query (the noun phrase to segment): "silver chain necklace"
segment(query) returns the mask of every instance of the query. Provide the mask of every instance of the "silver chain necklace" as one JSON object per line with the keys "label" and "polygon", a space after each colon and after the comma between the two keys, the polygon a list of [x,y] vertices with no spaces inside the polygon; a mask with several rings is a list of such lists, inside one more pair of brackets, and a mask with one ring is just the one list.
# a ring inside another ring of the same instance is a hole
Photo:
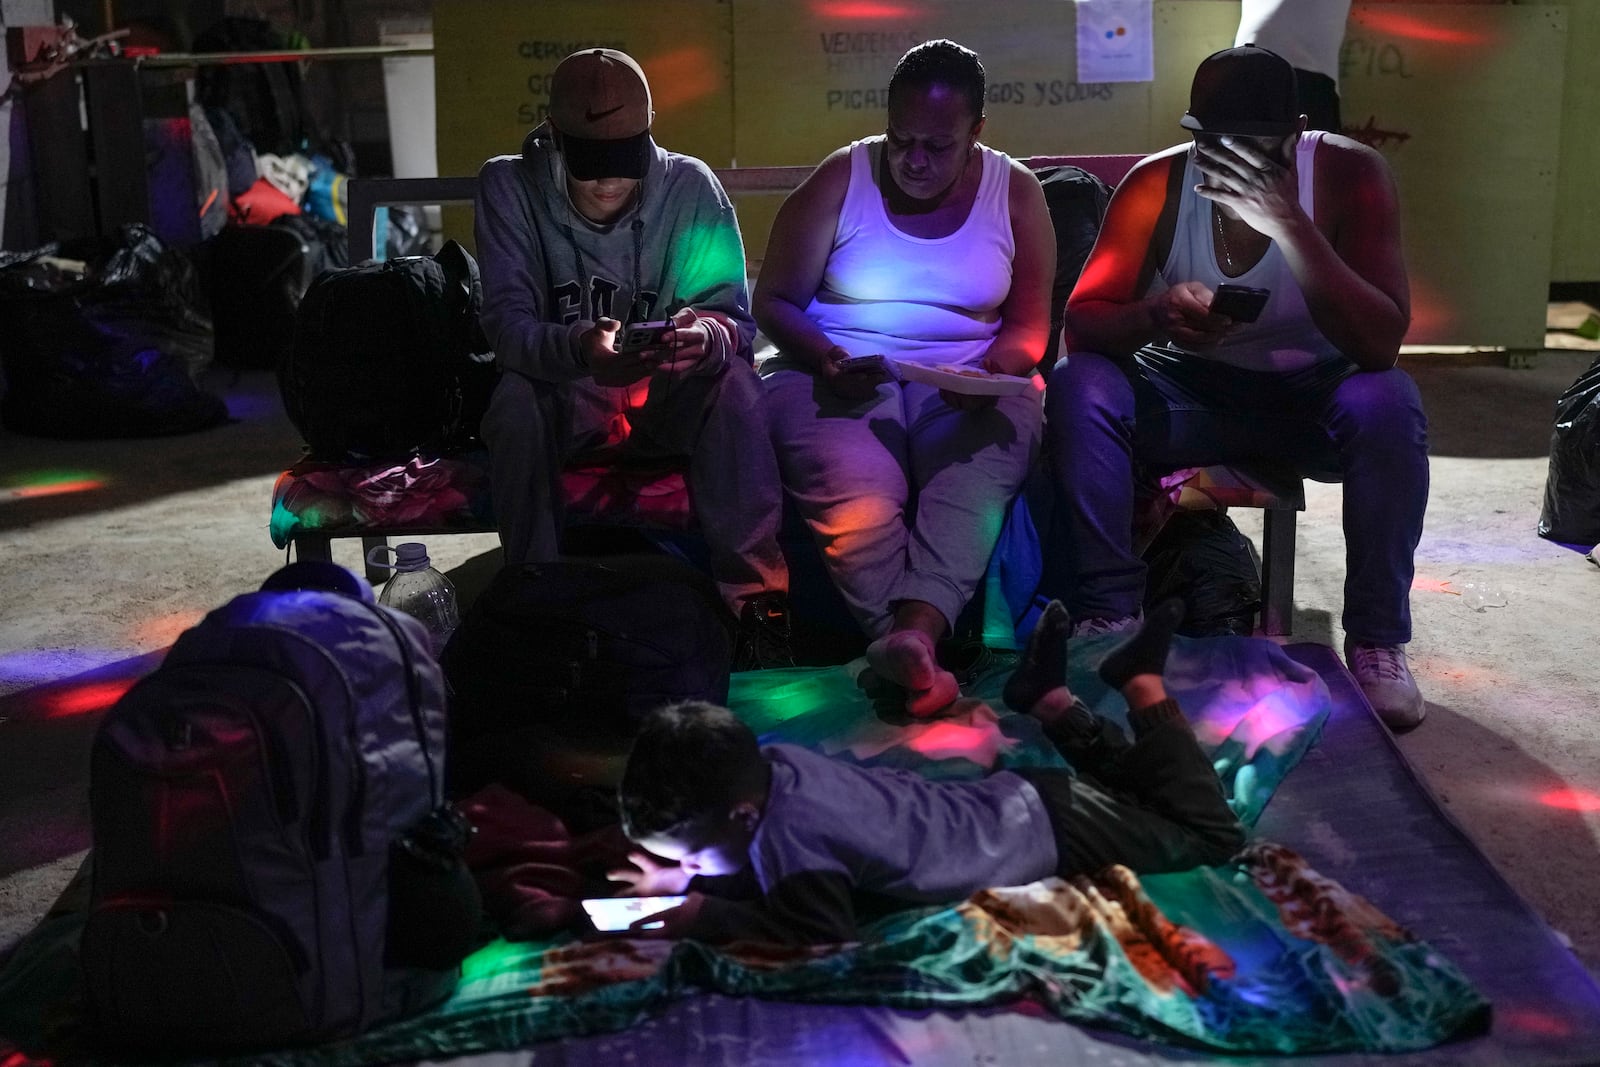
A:
{"label": "silver chain necklace", "polygon": [[1217,233],[1223,254],[1227,274],[1231,277],[1236,276],[1235,266],[1226,234],[1222,214],[1220,210],[1213,206],[1213,215]]}

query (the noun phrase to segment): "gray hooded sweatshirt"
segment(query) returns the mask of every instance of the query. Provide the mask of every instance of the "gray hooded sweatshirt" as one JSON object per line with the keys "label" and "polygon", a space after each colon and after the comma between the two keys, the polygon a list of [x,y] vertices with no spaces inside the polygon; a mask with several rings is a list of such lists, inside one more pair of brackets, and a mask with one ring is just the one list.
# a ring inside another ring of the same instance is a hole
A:
{"label": "gray hooded sweatshirt", "polygon": [[565,169],[546,123],[529,132],[519,156],[492,157],[480,170],[476,209],[475,236],[484,294],[480,322],[502,368],[538,381],[565,382],[588,377],[576,340],[602,316],[630,322],[664,319],[685,306],[721,312],[738,325],[738,355],[750,362],[755,326],[750,311],[742,241],[731,201],[708,165],[697,159],[657,147],[633,206],[611,224],[592,224],[568,200]]}

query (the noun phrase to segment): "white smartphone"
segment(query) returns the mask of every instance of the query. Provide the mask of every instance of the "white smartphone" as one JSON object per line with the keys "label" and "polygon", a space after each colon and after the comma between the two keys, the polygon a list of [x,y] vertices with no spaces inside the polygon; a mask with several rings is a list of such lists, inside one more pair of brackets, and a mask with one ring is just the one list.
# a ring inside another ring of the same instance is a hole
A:
{"label": "white smartphone", "polygon": [[[592,898],[582,900],[583,907],[596,930],[610,932],[628,930],[636,921],[681,905],[687,898],[682,895]],[[659,928],[660,923],[644,926],[643,929]]]}

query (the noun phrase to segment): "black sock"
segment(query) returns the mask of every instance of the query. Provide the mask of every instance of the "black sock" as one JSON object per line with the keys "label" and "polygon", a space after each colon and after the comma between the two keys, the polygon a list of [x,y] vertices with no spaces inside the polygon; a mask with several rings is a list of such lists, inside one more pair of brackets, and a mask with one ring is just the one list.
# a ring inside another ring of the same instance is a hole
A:
{"label": "black sock", "polygon": [[1179,598],[1170,598],[1146,614],[1143,624],[1134,635],[1111,652],[1099,667],[1099,676],[1110,688],[1119,689],[1131,678],[1140,674],[1163,674],[1172,635],[1185,616],[1185,606]]}
{"label": "black sock", "polygon": [[1043,611],[1014,672],[1003,687],[1002,698],[1008,708],[1026,714],[1048,691],[1066,684],[1067,662],[1067,643],[1072,621],[1068,612],[1059,600],[1052,600]]}

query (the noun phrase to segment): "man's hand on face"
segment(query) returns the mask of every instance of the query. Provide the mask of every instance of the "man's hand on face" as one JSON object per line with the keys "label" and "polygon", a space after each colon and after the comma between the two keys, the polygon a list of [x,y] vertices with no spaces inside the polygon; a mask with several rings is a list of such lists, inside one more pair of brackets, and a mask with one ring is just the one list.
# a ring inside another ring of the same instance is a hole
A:
{"label": "man's hand on face", "polygon": [[645,358],[645,353],[623,353],[616,350],[615,344],[620,323],[615,319],[603,318],[579,336],[578,345],[596,384],[614,387],[628,386],[648,376],[654,370],[655,362]]}
{"label": "man's hand on face", "polygon": [[1209,309],[1214,293],[1201,282],[1189,281],[1172,287],[1152,299],[1150,306],[1151,322],[1158,332],[1174,343],[1188,349],[1203,349],[1215,346],[1232,329],[1233,321],[1225,316],[1212,314]]}
{"label": "man's hand on face", "polygon": [[1287,149],[1288,163],[1284,162],[1286,138],[1273,145],[1269,139],[1226,136],[1196,138],[1196,165],[1206,179],[1197,189],[1200,195],[1233,209],[1247,225],[1274,240],[1299,210],[1299,192],[1292,148]]}

